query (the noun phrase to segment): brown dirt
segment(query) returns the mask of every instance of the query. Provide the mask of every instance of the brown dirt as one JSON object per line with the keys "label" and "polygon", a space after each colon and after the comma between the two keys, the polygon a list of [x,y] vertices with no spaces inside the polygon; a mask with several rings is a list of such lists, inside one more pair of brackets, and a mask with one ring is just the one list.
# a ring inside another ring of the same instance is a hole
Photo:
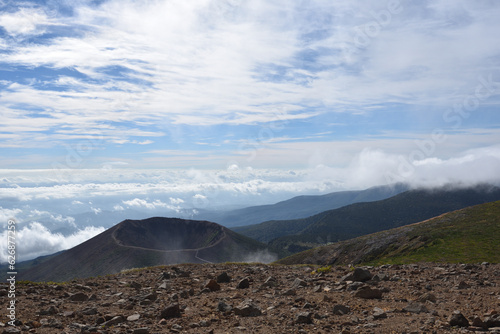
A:
{"label": "brown dirt", "polygon": [[[500,311],[500,264],[471,265],[427,264],[367,268],[371,274],[377,276],[363,283],[341,280],[346,275],[354,272],[351,267],[333,267],[329,273],[312,273],[313,268],[254,264],[187,264],[134,270],[114,275],[72,281],[60,284],[42,283],[23,283],[16,286],[16,318],[22,322],[15,328],[27,333],[264,333],[462,333],[479,332],[500,333],[491,323]],[[0,295],[2,332],[9,328],[5,310],[10,300],[2,291]],[[449,320],[454,311],[460,311],[471,324],[465,327],[451,326]],[[382,291],[382,299],[365,299],[356,295],[367,289]],[[205,287],[210,279],[216,280],[225,271],[232,279],[227,283],[220,283],[220,291],[212,281],[208,286],[214,290]],[[170,310],[175,317],[161,320],[162,311],[172,304],[178,304],[181,313],[176,314],[176,306]],[[238,289],[238,284],[244,277],[250,280],[250,288]],[[346,314],[334,314],[335,305],[347,306]],[[262,286],[269,276],[276,280],[275,286]],[[256,316],[244,316],[245,307],[236,308],[246,302],[249,313]],[[224,311],[220,301],[233,309]],[[429,301],[417,301],[426,295]],[[79,297],[89,300],[73,301]],[[127,317],[139,315],[137,320]],[[7,291],[5,283],[0,290]],[[412,308],[423,312],[417,314]],[[490,321],[490,326],[483,322]]]}

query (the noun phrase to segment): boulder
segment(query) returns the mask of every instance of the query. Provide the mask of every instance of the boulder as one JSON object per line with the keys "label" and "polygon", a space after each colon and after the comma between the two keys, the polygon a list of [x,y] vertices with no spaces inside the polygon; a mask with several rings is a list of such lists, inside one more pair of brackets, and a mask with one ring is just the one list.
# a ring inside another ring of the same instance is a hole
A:
{"label": "boulder", "polygon": [[81,292],[77,293],[70,295],[69,300],[79,302],[84,302],[88,300],[90,298],[87,295]]}
{"label": "boulder", "polygon": [[333,314],[336,315],[344,315],[350,313],[351,310],[350,309],[348,306],[340,305],[335,305],[333,308]]}
{"label": "boulder", "polygon": [[381,299],[382,297],[382,291],[378,289],[375,288],[373,289],[368,286],[364,286],[364,287],[359,288],[353,296],[365,299]]}
{"label": "boulder", "polygon": [[260,308],[256,305],[250,301],[245,301],[241,303],[241,304],[234,308],[234,313],[237,315],[244,317],[253,317],[262,315],[262,312]]}
{"label": "boulder", "polygon": [[172,304],[163,309],[160,315],[160,319],[167,319],[174,318],[182,316],[181,315],[179,304]]}
{"label": "boulder", "polygon": [[248,278],[245,278],[243,279],[238,283],[237,288],[240,289],[245,289],[250,287],[250,282]]}
{"label": "boulder", "polygon": [[470,326],[469,322],[467,319],[460,311],[456,310],[457,311],[454,311],[452,315],[449,316],[448,321],[450,326],[466,327]]}
{"label": "boulder", "polygon": [[341,281],[345,281],[364,282],[369,281],[372,277],[373,276],[368,270],[361,268],[356,268],[353,272],[348,274],[341,278]]}
{"label": "boulder", "polygon": [[313,313],[309,312],[302,312],[296,315],[294,322],[297,324],[310,324],[313,322],[312,319]]}
{"label": "boulder", "polygon": [[211,279],[205,284],[205,288],[207,288],[211,291],[218,291],[222,288],[221,287],[215,280]]}
{"label": "boulder", "polygon": [[226,273],[228,272],[224,272],[219,275],[218,275],[216,279],[217,283],[227,283],[231,282],[231,277]]}
{"label": "boulder", "polygon": [[417,302],[412,302],[407,305],[407,306],[403,308],[403,311],[411,313],[427,313],[429,312],[425,305],[422,304]]}

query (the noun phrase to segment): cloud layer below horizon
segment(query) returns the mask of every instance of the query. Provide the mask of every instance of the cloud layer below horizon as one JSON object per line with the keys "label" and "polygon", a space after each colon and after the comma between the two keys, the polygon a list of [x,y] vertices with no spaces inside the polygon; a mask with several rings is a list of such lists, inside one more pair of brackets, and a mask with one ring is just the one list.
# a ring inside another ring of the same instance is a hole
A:
{"label": "cloud layer below horizon", "polygon": [[[493,146],[486,149],[472,150],[448,159],[429,158],[412,161],[412,155],[394,155],[375,149],[365,149],[345,168],[335,168],[320,164],[311,169],[297,170],[240,168],[237,164],[230,165],[226,170],[145,170],[123,169],[85,170],[1,170],[3,177],[0,181],[0,217],[3,229],[2,242],[7,239],[6,224],[9,219],[15,219],[18,223],[18,252],[20,260],[29,259],[73,247],[125,219],[136,219],[158,216],[193,217],[205,210],[221,210],[247,206],[275,203],[299,195],[317,195],[337,191],[368,188],[373,186],[403,182],[416,188],[423,187],[431,188],[450,184],[459,187],[471,186],[482,183],[500,184],[500,146]],[[420,155],[423,151],[414,151],[413,155]],[[3,254],[0,262],[4,261],[7,254]]]}

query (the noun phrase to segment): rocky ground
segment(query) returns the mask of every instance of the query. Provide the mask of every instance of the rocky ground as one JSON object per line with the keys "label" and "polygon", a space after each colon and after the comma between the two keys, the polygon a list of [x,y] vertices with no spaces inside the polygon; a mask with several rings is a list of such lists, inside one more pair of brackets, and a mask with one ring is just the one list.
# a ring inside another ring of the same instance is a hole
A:
{"label": "rocky ground", "polygon": [[500,333],[500,264],[465,265],[427,264],[362,268],[336,267],[316,272],[310,267],[299,267],[253,264],[204,264],[169,266],[127,271],[116,275],[70,281],[65,283],[32,283],[18,282],[16,289],[16,327],[9,326],[6,309],[10,300],[5,283],[0,290],[0,301],[2,305],[0,332],[7,333],[214,333],[462,333],[477,332]]}

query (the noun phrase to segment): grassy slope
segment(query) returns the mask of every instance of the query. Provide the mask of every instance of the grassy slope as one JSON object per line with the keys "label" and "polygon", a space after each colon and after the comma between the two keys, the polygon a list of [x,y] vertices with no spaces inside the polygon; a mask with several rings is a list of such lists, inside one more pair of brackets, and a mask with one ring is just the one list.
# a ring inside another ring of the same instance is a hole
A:
{"label": "grassy slope", "polygon": [[427,240],[420,245],[416,243],[406,245],[402,245],[398,248],[386,251],[370,262],[371,264],[392,263],[408,263],[425,261],[436,262],[465,263],[489,262],[500,263],[500,200],[453,212],[431,220],[426,223],[418,224],[408,232],[408,239],[415,239]]}
{"label": "grassy slope", "polygon": [[295,254],[279,261],[283,264],[290,264],[311,263],[323,265],[330,264],[357,264],[361,263],[373,265],[424,262],[476,263],[485,261],[495,263],[500,263],[500,201],[496,201],[471,207],[441,215],[423,222],[376,233]]}
{"label": "grassy slope", "polygon": [[[485,186],[472,189],[461,189],[449,190],[443,189],[430,192],[423,190],[409,191],[381,201],[366,203],[358,203],[334,210],[329,211],[307,218],[309,224],[301,231],[295,235],[284,236],[270,241],[268,245],[283,255],[289,255],[295,252],[316,246],[322,243],[346,240],[367,234],[415,223],[441,214],[473,205],[500,200],[500,188],[491,189]],[[294,226],[298,221],[287,221]]]}

